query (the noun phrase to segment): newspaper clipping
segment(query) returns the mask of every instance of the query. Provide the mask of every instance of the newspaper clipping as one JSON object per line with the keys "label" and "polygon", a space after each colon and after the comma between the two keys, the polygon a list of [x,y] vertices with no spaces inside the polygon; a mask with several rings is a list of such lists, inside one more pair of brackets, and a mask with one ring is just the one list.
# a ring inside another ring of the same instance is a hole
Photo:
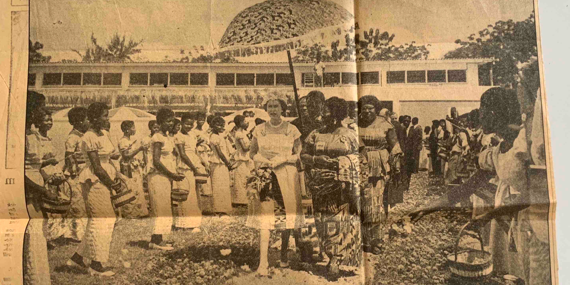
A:
{"label": "newspaper clipping", "polygon": [[0,284],[440,284],[558,284],[554,221],[555,199],[543,79],[537,1],[529,0],[398,1],[394,0],[194,0],[144,1],[1,0],[0,97],[2,104],[0,142]]}

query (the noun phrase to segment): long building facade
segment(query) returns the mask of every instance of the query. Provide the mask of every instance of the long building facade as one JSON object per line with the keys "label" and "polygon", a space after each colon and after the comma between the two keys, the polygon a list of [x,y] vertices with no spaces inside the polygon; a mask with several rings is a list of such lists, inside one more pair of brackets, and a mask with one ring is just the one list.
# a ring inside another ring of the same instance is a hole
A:
{"label": "long building facade", "polygon": [[[294,63],[294,78],[287,63],[166,63],[161,62],[147,63],[51,63],[31,64],[29,68],[28,89],[43,93],[47,98],[47,105],[54,110],[89,104],[96,101],[102,101],[113,107],[128,106],[153,112],[162,106],[168,106],[179,112],[203,109],[209,104],[212,111],[227,112],[260,106],[266,94],[275,92],[287,97],[290,105],[294,105],[293,79],[296,84],[299,95],[303,96],[313,90],[322,91],[326,97],[338,96],[347,100],[357,101],[358,96],[371,95],[377,96],[385,107],[399,114],[407,114],[418,117],[423,126],[433,119],[445,117],[451,107],[456,107],[462,113],[478,107],[481,94],[491,86],[492,71],[488,68],[491,59],[455,59],[451,60],[410,60],[404,61],[344,62],[324,63],[323,72],[315,73],[315,65],[311,63]],[[288,111],[294,116],[294,106]]]}

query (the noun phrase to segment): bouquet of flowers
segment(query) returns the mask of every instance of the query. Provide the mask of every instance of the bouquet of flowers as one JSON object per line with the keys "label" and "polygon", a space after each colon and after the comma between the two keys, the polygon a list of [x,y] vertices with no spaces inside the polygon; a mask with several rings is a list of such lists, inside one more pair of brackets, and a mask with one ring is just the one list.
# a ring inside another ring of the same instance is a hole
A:
{"label": "bouquet of flowers", "polygon": [[249,200],[262,201],[268,201],[273,197],[272,192],[272,188],[273,172],[271,168],[267,167],[252,170],[251,175],[247,179],[247,195]]}

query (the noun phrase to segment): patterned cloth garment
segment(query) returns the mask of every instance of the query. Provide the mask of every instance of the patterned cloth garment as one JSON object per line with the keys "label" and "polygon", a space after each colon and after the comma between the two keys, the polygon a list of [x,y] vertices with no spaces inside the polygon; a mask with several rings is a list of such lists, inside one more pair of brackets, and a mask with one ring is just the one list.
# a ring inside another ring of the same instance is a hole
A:
{"label": "patterned cloth garment", "polygon": [[344,174],[339,176],[338,170],[332,169],[309,168],[306,174],[308,183],[307,187],[312,194],[317,231],[320,241],[320,249],[330,257],[337,256],[342,265],[359,266],[362,260],[360,209],[360,191],[358,183],[354,183],[353,173],[358,173],[358,139],[355,133],[348,128],[340,127],[332,133],[321,133],[317,130],[312,132],[306,139],[306,148],[304,152],[311,155],[326,155],[330,157],[339,159],[339,169],[343,169]]}

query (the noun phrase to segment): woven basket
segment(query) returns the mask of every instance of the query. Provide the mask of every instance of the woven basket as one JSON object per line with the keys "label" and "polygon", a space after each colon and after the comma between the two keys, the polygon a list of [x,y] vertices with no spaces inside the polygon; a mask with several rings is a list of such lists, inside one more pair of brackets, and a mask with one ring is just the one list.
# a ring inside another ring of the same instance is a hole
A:
{"label": "woven basket", "polygon": [[[477,231],[477,238],[479,241],[481,246],[481,250],[471,249],[466,249],[459,252],[459,243],[462,236],[466,229],[471,223],[466,223],[461,229],[456,240],[454,253],[447,256],[450,271],[453,274],[460,277],[470,279],[476,279],[483,278],[489,275],[493,272],[493,268],[492,255],[488,252],[484,250],[483,240],[479,231]],[[477,263],[472,262],[475,260],[481,261]]]}
{"label": "woven basket", "polygon": [[128,189],[128,187],[126,183],[123,179],[119,178],[115,178],[115,182],[120,182],[121,186],[122,187],[118,190],[113,190],[112,192],[111,201],[113,205],[115,208],[119,208],[131,203],[136,200],[136,198],[135,194],[132,190]]}
{"label": "woven basket", "polygon": [[54,185],[44,184],[44,188],[48,189],[50,188],[56,188],[56,191],[58,194],[65,191],[67,187],[69,195],[69,199],[68,200],[60,198],[55,199],[51,199],[45,196],[42,197],[41,203],[41,207],[44,212],[52,214],[57,214],[65,216],[71,207],[72,195],[72,191],[71,186],[66,180],[61,184],[56,186]]}
{"label": "woven basket", "polygon": [[189,195],[189,191],[184,189],[178,189],[174,188],[171,192],[171,200],[177,202],[183,202],[187,201]]}

